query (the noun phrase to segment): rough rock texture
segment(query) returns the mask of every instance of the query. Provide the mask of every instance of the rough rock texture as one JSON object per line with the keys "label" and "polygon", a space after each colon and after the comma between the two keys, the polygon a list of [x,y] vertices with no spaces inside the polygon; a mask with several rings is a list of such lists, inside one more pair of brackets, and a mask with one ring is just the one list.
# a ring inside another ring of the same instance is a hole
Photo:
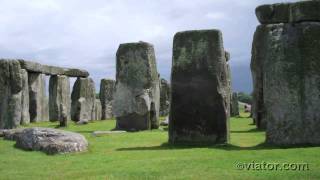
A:
{"label": "rough rock texture", "polygon": [[259,129],[264,129],[266,128],[266,124],[264,104],[263,84],[264,80],[263,76],[264,68],[263,64],[268,58],[268,51],[270,47],[268,47],[269,40],[268,40],[271,36],[268,35],[270,30],[272,26],[277,27],[277,25],[269,25],[269,29],[266,25],[261,25],[259,26],[258,26],[254,35],[254,38],[252,47],[252,51],[251,68],[253,83],[253,90],[252,117],[254,121],[254,122]]}
{"label": "rough rock texture", "polygon": [[226,51],[225,52],[226,63],[227,71],[226,69],[227,74],[226,79],[228,83],[227,92],[229,93],[229,97],[228,97],[227,101],[230,102],[228,108],[228,115],[230,118],[231,111],[232,101],[231,103],[232,95],[232,89],[231,70],[230,65],[228,61],[230,60],[230,53]]}
{"label": "rough rock texture", "polygon": [[100,85],[100,91],[99,95],[102,107],[102,115],[101,119],[104,120],[109,119],[113,117],[112,109],[113,103],[113,99],[115,88],[115,80],[106,79],[102,79]]}
{"label": "rough rock texture", "polygon": [[171,98],[169,128],[169,143],[207,143],[211,144],[222,143],[227,143],[229,138],[229,114],[228,114],[230,103],[229,101],[230,95],[227,78],[227,67],[225,53],[223,45],[222,34],[219,30],[202,30],[198,31],[191,31],[179,32],[174,36],[173,51],[173,62],[171,78]]}
{"label": "rough rock texture", "polygon": [[0,135],[1,133],[3,137],[6,141],[7,140],[15,141],[22,132],[25,129],[21,128],[16,128],[18,129],[10,129],[0,130]]}
{"label": "rough rock texture", "polygon": [[23,78],[21,72],[21,68],[19,62],[15,60],[0,59],[0,129],[9,129],[17,127],[21,123],[22,107],[22,86]]}
{"label": "rough rock texture", "polygon": [[320,21],[320,1],[314,0],[310,0],[308,1],[304,1],[293,3],[282,3],[267,5],[262,5],[257,7],[256,10],[256,14],[258,19],[261,24],[268,24],[289,23],[294,23],[308,21]]}
{"label": "rough rock texture", "polygon": [[168,82],[164,79],[161,79],[160,94],[160,116],[167,116],[169,114],[170,102],[170,86]]}
{"label": "rough rock texture", "polygon": [[71,118],[73,121],[77,121],[84,120],[84,121],[95,120],[95,88],[94,81],[90,78],[77,78],[77,79],[73,87],[72,93],[71,96],[72,103],[71,104]]}
{"label": "rough rock texture", "polygon": [[89,74],[86,70],[76,69],[64,68],[53,66],[43,65],[36,62],[29,61],[23,60],[19,60],[20,63],[22,68],[25,69],[30,72],[40,73],[50,75],[63,75],[71,77],[88,77],[89,75]]}
{"label": "rough rock texture", "polygon": [[84,136],[80,134],[61,130],[48,128],[29,128],[25,129],[17,135],[16,140],[16,147],[26,150],[42,151],[48,154],[60,154],[76,152],[86,151],[88,147],[88,143]]}
{"label": "rough rock texture", "polygon": [[121,44],[117,52],[117,57],[116,90],[114,96],[113,112],[117,121],[117,129],[130,131],[145,130],[159,127],[159,119],[158,121],[160,102],[160,87],[159,76],[157,71],[155,55],[153,45],[143,42],[136,43]]}
{"label": "rough rock texture", "polygon": [[22,86],[21,97],[21,124],[26,124],[30,123],[29,103],[29,91],[28,78],[28,74],[26,70],[25,69],[21,69]]}
{"label": "rough rock texture", "polygon": [[63,122],[64,117],[68,120],[70,120],[71,119],[70,114],[71,103],[70,88],[70,82],[68,77],[63,75],[55,75],[50,77],[49,84],[49,117],[50,121],[61,121]]}
{"label": "rough rock texture", "polygon": [[238,99],[238,95],[235,91],[234,93],[232,93],[230,112],[230,113],[232,117],[240,115],[239,114],[239,108]]}
{"label": "rough rock texture", "polygon": [[33,122],[45,121],[49,120],[48,117],[48,102],[45,91],[46,91],[45,79],[45,75],[40,73],[33,73],[29,72],[28,74],[29,94],[29,105],[30,121]]}
{"label": "rough rock texture", "polygon": [[102,110],[101,101],[98,99],[96,99],[95,102],[95,120],[101,120],[102,114]]}
{"label": "rough rock texture", "polygon": [[[290,20],[290,23],[283,23],[262,25],[258,26],[254,37],[251,66],[254,84],[253,103],[253,118],[255,118],[257,125],[266,127],[266,139],[267,143],[279,145],[292,145],[305,144],[320,145],[320,99],[319,95],[320,91],[320,73],[319,71],[320,63],[319,59],[320,55],[320,22],[305,22],[308,21],[319,21],[311,17],[316,17],[320,13],[314,13],[317,9],[320,2],[303,1],[290,5],[290,18],[295,17],[296,20]],[[298,17],[302,19],[297,21]],[[313,3],[312,7],[309,3]],[[297,8],[300,10],[293,10]]]}

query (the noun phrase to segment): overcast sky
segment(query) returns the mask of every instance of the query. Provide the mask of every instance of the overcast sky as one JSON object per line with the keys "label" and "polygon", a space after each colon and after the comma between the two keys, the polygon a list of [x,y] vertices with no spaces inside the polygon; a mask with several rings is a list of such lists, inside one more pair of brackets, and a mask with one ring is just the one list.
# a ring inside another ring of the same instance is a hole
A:
{"label": "overcast sky", "polygon": [[251,92],[252,88],[251,81],[251,74],[249,69],[252,38],[255,29],[258,24],[254,12],[256,5],[285,1],[265,0],[0,0],[0,58],[21,58],[51,65],[87,69],[98,87],[102,78],[115,78],[115,54],[120,43],[133,42],[142,40],[152,43],[155,47],[158,69],[159,73],[166,79],[170,79],[170,73],[172,54],[172,42],[174,34],[179,31],[199,29],[220,29],[223,34],[225,49],[231,53],[231,65],[234,91],[240,91]]}

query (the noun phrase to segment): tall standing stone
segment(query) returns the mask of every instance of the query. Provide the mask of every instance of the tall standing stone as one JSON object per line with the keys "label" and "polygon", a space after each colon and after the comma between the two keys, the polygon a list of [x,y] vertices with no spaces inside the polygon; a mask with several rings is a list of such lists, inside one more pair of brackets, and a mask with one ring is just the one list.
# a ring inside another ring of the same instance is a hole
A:
{"label": "tall standing stone", "polygon": [[179,32],[174,36],[173,51],[173,59],[171,77],[171,102],[169,128],[169,143],[208,143],[212,144],[228,142],[229,136],[229,119],[228,110],[230,105],[228,100],[230,96],[227,77],[227,67],[225,53],[223,45],[222,34],[219,30],[202,30],[198,31],[191,31]]}
{"label": "tall standing stone", "polygon": [[[69,77],[62,75],[55,75],[50,77],[49,84],[49,117],[50,121],[61,121],[65,118],[66,120],[70,120],[71,97],[70,94],[70,84]],[[66,117],[64,117],[65,115],[66,113]]]}
{"label": "tall standing stone", "polygon": [[155,55],[153,45],[143,42],[136,43],[121,44],[118,49],[117,54],[116,89],[114,97],[114,101],[113,112],[116,118],[117,122],[116,128],[130,131],[145,130],[159,127],[159,122],[160,88],[159,76],[157,71]]}
{"label": "tall standing stone", "polygon": [[267,5],[261,6],[256,9],[256,13],[259,20],[262,24],[258,26],[254,37],[251,66],[254,80],[254,105],[253,116],[257,118],[257,123],[262,120],[266,127],[266,141],[271,144],[284,145],[310,144],[315,145],[320,144],[320,95],[320,73],[319,69],[320,65],[320,18],[319,14],[320,6],[320,1],[303,1],[296,3]]}
{"label": "tall standing stone", "polygon": [[21,69],[20,65],[18,61],[14,60],[1,59],[0,62],[0,129],[7,129],[16,128],[21,122],[22,109],[21,104],[22,106],[21,99],[23,86],[22,79]]}
{"label": "tall standing stone", "polygon": [[95,92],[95,88],[94,81],[90,78],[77,78],[77,79],[73,87],[72,93],[71,96],[72,103],[71,104],[71,119],[74,121],[80,121],[80,120],[84,121],[95,120],[95,101],[96,97]]}
{"label": "tall standing stone", "polygon": [[30,123],[29,103],[29,92],[28,77],[28,73],[25,69],[21,69],[22,84],[21,101],[21,124],[26,124]]}
{"label": "tall standing stone", "polygon": [[168,82],[165,79],[161,79],[160,94],[160,116],[167,116],[169,115],[170,99],[170,86]]}
{"label": "tall standing stone", "polygon": [[113,103],[113,99],[115,88],[115,80],[106,79],[102,79],[100,85],[100,90],[99,97],[101,102],[102,108],[102,120],[104,120],[109,119],[113,117],[112,110]]}
{"label": "tall standing stone", "polygon": [[45,84],[45,75],[40,73],[35,73],[29,72],[28,74],[29,94],[29,102],[30,121],[33,122],[45,121],[49,120],[48,117],[48,103],[45,91],[46,91]]}
{"label": "tall standing stone", "polygon": [[94,114],[95,112],[95,120],[101,120],[102,114],[102,108],[101,101],[98,99],[96,99],[95,102],[95,107],[94,112],[95,110]]}
{"label": "tall standing stone", "polygon": [[232,95],[232,81],[231,70],[229,62],[230,58],[230,53],[226,51],[225,52],[226,63],[227,71],[227,77],[226,77],[228,84],[227,90],[228,90],[229,95],[227,99],[227,102],[230,102],[228,108],[228,114],[230,118],[231,111],[232,101],[231,103]]}
{"label": "tall standing stone", "polygon": [[233,94],[232,92],[231,105],[231,111],[230,109],[231,115],[232,117],[237,116],[239,116],[239,110],[238,99],[238,95],[235,91]]}

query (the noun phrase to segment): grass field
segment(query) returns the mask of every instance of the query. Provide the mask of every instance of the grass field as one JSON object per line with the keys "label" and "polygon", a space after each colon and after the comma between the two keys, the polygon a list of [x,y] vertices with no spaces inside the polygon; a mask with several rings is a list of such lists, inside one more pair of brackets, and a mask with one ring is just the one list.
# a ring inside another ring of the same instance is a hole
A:
{"label": "grass field", "polygon": [[[101,137],[95,137],[91,135],[92,131],[101,130],[110,130],[116,125],[114,120],[94,122],[84,126],[78,126],[71,124],[66,130],[77,132],[85,135],[90,144],[88,152],[75,154],[49,156],[41,152],[30,152],[21,150],[14,148],[14,142],[0,139],[0,179],[104,179],[291,179],[320,179],[320,147],[310,147],[280,148],[263,145],[265,133],[255,129],[251,119],[247,118],[248,114],[242,114],[241,117],[231,119],[231,141],[229,145],[221,146],[207,146],[203,147],[181,146],[171,146],[166,143],[168,138],[166,128],[162,127],[158,130],[140,132],[134,133],[114,134]],[[308,163],[308,170],[301,171],[287,170],[240,170],[236,167],[238,163],[250,163],[253,161],[257,163],[263,162],[270,163]],[[55,127],[56,124],[46,122],[29,125],[34,126]]]}

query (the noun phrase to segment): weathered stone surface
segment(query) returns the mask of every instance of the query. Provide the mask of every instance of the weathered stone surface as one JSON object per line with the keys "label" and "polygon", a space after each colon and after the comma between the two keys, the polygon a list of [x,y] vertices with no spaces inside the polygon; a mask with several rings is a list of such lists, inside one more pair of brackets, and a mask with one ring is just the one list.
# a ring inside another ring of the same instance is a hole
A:
{"label": "weathered stone surface", "polygon": [[316,0],[307,0],[309,1],[305,1],[297,2],[292,4],[290,10],[290,21],[293,22],[313,21],[320,21],[320,1]]}
{"label": "weathered stone surface", "polygon": [[266,129],[266,118],[265,114],[264,101],[263,86],[264,80],[263,76],[264,68],[263,64],[268,58],[268,52],[270,48],[267,43],[270,43],[270,38],[268,34],[273,26],[276,30],[279,25],[261,25],[259,26],[258,26],[254,35],[253,45],[252,46],[252,54],[251,65],[250,63],[251,68],[253,83],[253,90],[252,97],[253,95],[252,112],[252,117],[254,122],[259,129]]}
{"label": "weathered stone surface", "polygon": [[22,86],[21,97],[21,124],[26,124],[30,123],[29,103],[29,91],[28,78],[28,74],[26,70],[25,69],[21,69]]}
{"label": "weathered stone surface", "polygon": [[18,129],[12,129],[0,130],[1,131],[0,135],[2,133],[5,140],[8,140],[15,141],[22,132],[25,129],[21,128],[16,128]]}
{"label": "weathered stone surface", "polygon": [[231,103],[231,107],[230,112],[232,113],[230,113],[232,117],[237,116],[239,116],[239,108],[238,99],[238,95],[235,91],[234,93],[232,93]]}
{"label": "weathered stone surface", "polygon": [[145,130],[152,128],[159,128],[159,123],[158,116],[159,118],[160,95],[160,84],[156,64],[154,49],[152,45],[144,42],[139,42],[137,43],[133,43],[121,44],[117,52],[117,62],[116,85],[116,89],[114,99],[113,112],[116,118],[117,122],[116,128],[118,129],[130,131]]}
{"label": "weathered stone surface", "polygon": [[96,99],[95,102],[95,120],[101,120],[102,114],[102,108],[101,103],[99,99]]}
{"label": "weathered stone surface", "polygon": [[0,129],[9,129],[17,127],[21,123],[22,105],[21,101],[22,89],[22,77],[20,65],[18,61],[14,60],[0,59]]}
{"label": "weathered stone surface", "polygon": [[86,70],[76,69],[64,68],[53,66],[43,65],[39,63],[30,61],[23,60],[19,60],[20,63],[22,68],[25,69],[30,72],[40,73],[50,75],[63,75],[71,77],[88,77],[89,75],[89,74]]}
{"label": "weathered stone surface", "polygon": [[49,84],[49,117],[50,121],[61,121],[63,122],[64,117],[68,120],[70,120],[71,119],[70,114],[71,103],[70,88],[70,84],[69,77],[62,75],[55,75],[50,77]]}
{"label": "weathered stone surface", "polygon": [[[266,131],[267,136],[266,141],[271,144],[284,145],[311,144],[320,144],[320,99],[319,95],[320,91],[320,75],[319,71],[320,63],[319,59],[320,55],[319,47],[320,47],[320,22],[301,22],[303,23],[291,24],[261,25],[258,27],[254,38],[252,63],[254,83],[255,88],[254,97],[253,116],[264,119],[267,128]],[[257,112],[257,99],[263,107],[262,113]],[[263,96],[258,98],[256,94]]]}
{"label": "weathered stone surface", "polygon": [[256,15],[258,19],[261,24],[270,24],[281,23],[285,23],[289,22],[290,10],[290,4],[288,3],[277,3],[279,4],[266,5],[262,5],[257,7],[256,10]]}
{"label": "weathered stone surface", "polygon": [[229,94],[228,98],[226,99],[229,103],[228,110],[228,116],[230,117],[231,112],[231,108],[232,104],[231,105],[232,94],[232,90],[231,69],[228,61],[230,60],[230,53],[226,51],[225,50],[226,66],[226,70],[227,74],[226,79],[228,83],[227,90],[227,91]]}
{"label": "weathered stone surface", "polygon": [[312,22],[316,21],[320,21],[320,1],[314,0],[306,0],[308,1],[303,1],[292,3],[282,3],[258,6],[256,9],[256,15],[258,19],[261,24],[267,24],[290,23],[294,23],[307,21]]}
{"label": "weathered stone surface", "polygon": [[171,102],[169,126],[169,143],[208,143],[212,144],[228,142],[229,136],[229,120],[228,109],[230,105],[228,101],[230,94],[228,87],[227,74],[227,67],[222,38],[222,33],[218,30],[202,30],[198,31],[191,31],[179,32],[174,36],[173,51],[173,62],[171,78]]}
{"label": "weathered stone surface", "polygon": [[105,135],[118,134],[126,133],[126,131],[118,131],[114,130],[116,131],[94,131],[92,134],[92,135],[97,137]]}
{"label": "weathered stone surface", "polygon": [[46,91],[45,79],[45,75],[43,74],[37,73],[33,73],[29,72],[28,74],[29,94],[29,105],[30,121],[32,122],[47,121],[49,120],[48,115],[48,102],[45,91]]}
{"label": "weathered stone surface", "polygon": [[84,136],[80,134],[61,130],[48,128],[27,128],[22,131],[16,138],[16,147],[26,150],[41,151],[45,152],[47,154],[60,154],[86,151],[88,147],[88,143]]}
{"label": "weathered stone surface", "polygon": [[77,78],[77,79],[73,87],[72,93],[71,96],[72,103],[71,104],[71,118],[73,121],[77,121],[84,120],[84,121],[95,120],[95,88],[94,81],[90,78]]}
{"label": "weathered stone surface", "polygon": [[102,107],[102,115],[101,119],[104,120],[109,119],[113,117],[112,109],[113,103],[113,99],[115,88],[115,80],[106,79],[102,79],[100,85],[100,94],[99,94]]}
{"label": "weathered stone surface", "polygon": [[169,114],[170,102],[170,86],[168,82],[164,79],[161,79],[160,94],[160,116],[167,116]]}

